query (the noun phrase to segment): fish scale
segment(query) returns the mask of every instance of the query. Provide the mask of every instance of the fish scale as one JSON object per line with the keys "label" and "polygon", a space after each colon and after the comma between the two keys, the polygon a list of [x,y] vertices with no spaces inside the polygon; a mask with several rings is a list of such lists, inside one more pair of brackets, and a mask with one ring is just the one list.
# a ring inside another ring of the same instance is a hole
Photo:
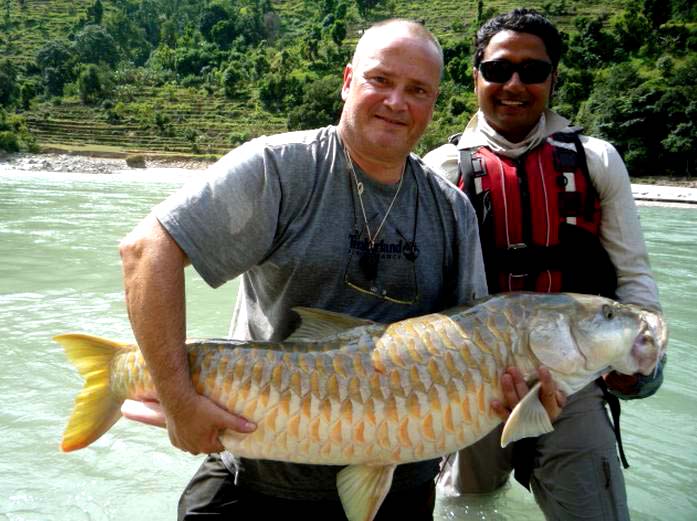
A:
{"label": "fish scale", "polygon": [[[489,395],[483,392],[481,384],[475,386],[474,402],[467,396],[468,387],[458,384],[464,378],[466,365],[462,357],[446,352],[436,356],[432,354],[434,342],[428,331],[438,331],[438,327],[406,327],[401,330],[386,331],[379,336],[372,351],[359,348],[344,348],[340,354],[332,354],[319,348],[303,356],[316,358],[316,363],[291,365],[292,361],[286,357],[282,366],[283,374],[274,381],[250,382],[246,371],[236,386],[230,389],[231,398],[225,402],[229,410],[242,411],[252,420],[270,415],[275,420],[269,429],[282,425],[286,429],[281,438],[285,443],[275,447],[271,453],[275,457],[292,461],[297,457],[309,463],[343,464],[355,462],[354,453],[366,452],[372,461],[396,462],[434,456],[455,445],[467,441],[462,431],[454,428],[453,408],[457,419],[471,418],[470,409],[476,409],[488,415],[493,423],[499,421],[483,407]],[[230,436],[227,448],[237,455],[250,458],[269,457],[268,437],[262,434],[266,428],[250,435]],[[274,391],[278,394],[289,393],[287,406],[268,400],[266,407],[249,408],[248,394],[263,396]],[[267,364],[276,362],[262,355],[265,351],[253,348],[237,351],[247,367],[264,357]],[[337,389],[329,395],[321,388],[318,396],[313,396],[308,385],[301,385],[314,379],[328,382]],[[355,374],[363,374],[372,364],[373,372],[360,385]],[[356,420],[365,415],[365,396],[373,397],[368,405],[368,420]],[[299,375],[298,366],[316,368],[307,375]],[[302,443],[309,437],[318,442],[313,449]],[[426,378],[421,364],[430,356]],[[470,366],[469,370],[487,371],[486,366]],[[351,381],[361,392],[350,392]],[[408,402],[421,404],[419,408],[407,407]],[[443,317],[433,316],[431,320],[440,321]],[[355,432],[361,432],[360,440],[356,440]],[[303,449],[298,456],[293,453],[299,448]],[[350,462],[345,459],[347,453],[352,455]],[[208,395],[206,387],[198,390]],[[467,338],[459,337],[460,342],[466,342]],[[295,377],[301,384],[292,384]],[[377,417],[383,420],[369,421]],[[376,373],[374,367],[382,369]]]}
{"label": "fish scale", "polygon": [[[502,399],[501,374],[513,365],[528,379],[533,377],[538,366],[545,363],[559,388],[571,394],[611,369],[628,374],[650,374],[667,346],[667,328],[660,314],[589,295],[515,293],[499,295],[470,308],[459,308],[385,325],[319,310],[298,309],[302,326],[286,342],[276,343],[212,339],[187,342],[192,380],[197,391],[229,410],[241,414],[257,424],[255,432],[244,434],[226,430],[220,442],[236,456],[316,464],[349,465],[337,474],[337,490],[350,521],[371,520],[390,486],[396,464],[434,458],[467,446],[489,433],[500,421],[489,405],[493,399]],[[61,441],[64,452],[85,447],[101,436],[119,417],[124,399],[156,400],[156,391],[139,348],[84,334],[56,336],[86,381]],[[503,428],[502,444],[553,430],[539,399],[537,383],[516,407]]]}

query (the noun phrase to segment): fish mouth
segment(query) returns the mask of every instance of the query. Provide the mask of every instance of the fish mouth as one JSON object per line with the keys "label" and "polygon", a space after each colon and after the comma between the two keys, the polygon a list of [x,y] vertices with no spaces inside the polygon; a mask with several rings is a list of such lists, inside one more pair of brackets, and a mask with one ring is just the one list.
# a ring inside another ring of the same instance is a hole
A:
{"label": "fish mouth", "polygon": [[658,370],[658,363],[664,355],[667,349],[668,335],[668,328],[662,314],[657,312],[642,311],[641,316],[642,325],[640,330],[634,341],[631,352],[638,365],[638,372],[646,376],[653,375],[655,377]]}

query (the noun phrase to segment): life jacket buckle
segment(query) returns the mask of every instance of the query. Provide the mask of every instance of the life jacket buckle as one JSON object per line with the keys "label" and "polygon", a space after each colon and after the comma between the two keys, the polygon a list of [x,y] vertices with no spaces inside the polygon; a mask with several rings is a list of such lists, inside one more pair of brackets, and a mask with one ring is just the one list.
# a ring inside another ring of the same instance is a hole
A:
{"label": "life jacket buckle", "polygon": [[507,256],[508,261],[506,262],[509,272],[509,276],[515,278],[528,276],[528,269],[530,265],[529,257],[531,253],[527,244],[521,242],[508,245],[507,252],[511,252]]}

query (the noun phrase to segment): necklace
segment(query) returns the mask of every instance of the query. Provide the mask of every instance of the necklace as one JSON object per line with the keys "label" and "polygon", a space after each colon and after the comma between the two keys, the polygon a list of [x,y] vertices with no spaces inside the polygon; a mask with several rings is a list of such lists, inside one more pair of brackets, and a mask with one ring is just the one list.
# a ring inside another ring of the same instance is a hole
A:
{"label": "necklace", "polygon": [[349,154],[345,149],[346,159],[355,184],[363,218],[369,242],[369,248],[374,248],[377,239],[396,201],[402,187],[406,165],[406,161],[402,171],[397,189],[374,235],[372,233],[369,226],[366,212],[362,196],[364,189],[363,183],[359,181]]}
{"label": "necklace", "polygon": [[359,264],[363,273],[367,280],[371,281],[376,279],[379,256],[375,246],[378,237],[396,201],[402,187],[406,165],[405,161],[397,189],[379,225],[374,234],[371,232],[362,196],[364,189],[363,183],[359,181],[350,156],[346,148],[344,148],[345,156],[356,187],[356,189],[368,239],[368,246],[367,251],[362,254],[359,260]]}

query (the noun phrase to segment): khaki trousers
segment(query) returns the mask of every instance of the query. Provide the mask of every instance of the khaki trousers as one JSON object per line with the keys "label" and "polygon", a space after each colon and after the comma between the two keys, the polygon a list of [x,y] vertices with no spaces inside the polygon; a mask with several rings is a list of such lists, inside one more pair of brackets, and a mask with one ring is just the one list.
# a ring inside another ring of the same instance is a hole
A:
{"label": "khaki trousers", "polygon": [[[606,409],[602,391],[597,384],[593,383],[572,396],[554,425],[554,431],[539,437],[535,449],[533,471],[530,484],[536,500],[547,520],[574,521],[629,521],[629,516],[624,479],[616,447],[616,441]],[[502,449],[499,444],[502,425],[477,443],[458,452],[450,461],[438,484],[439,492],[449,495],[491,493],[506,483],[512,470],[512,446]]]}

